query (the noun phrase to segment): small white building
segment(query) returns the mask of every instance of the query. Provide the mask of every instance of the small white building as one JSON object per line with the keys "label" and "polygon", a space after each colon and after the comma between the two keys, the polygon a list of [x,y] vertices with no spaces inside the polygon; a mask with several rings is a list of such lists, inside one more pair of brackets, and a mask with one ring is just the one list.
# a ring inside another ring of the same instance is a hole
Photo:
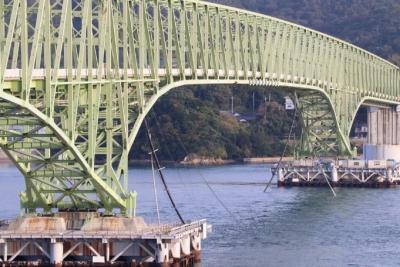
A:
{"label": "small white building", "polygon": [[285,99],[285,109],[288,110],[294,110],[295,108],[295,106],[292,100],[289,96],[286,96]]}

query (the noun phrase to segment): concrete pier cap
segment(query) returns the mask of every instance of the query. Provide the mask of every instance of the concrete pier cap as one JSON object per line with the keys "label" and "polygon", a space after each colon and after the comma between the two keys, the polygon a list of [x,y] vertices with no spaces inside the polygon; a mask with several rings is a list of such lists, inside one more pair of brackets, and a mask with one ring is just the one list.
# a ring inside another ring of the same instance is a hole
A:
{"label": "concrete pier cap", "polygon": [[95,218],[88,219],[82,227],[81,231],[94,232],[109,231],[113,231],[140,232],[148,228],[148,226],[142,217],[134,217],[130,218],[124,217],[93,217]]}
{"label": "concrete pier cap", "polygon": [[120,217],[114,216],[104,217],[99,214],[87,214],[86,217],[78,216],[71,216],[71,214],[56,214],[53,216],[46,216],[24,215],[10,222],[7,230],[19,232],[54,232],[61,233],[70,230],[80,230],[86,232],[101,232],[105,231],[126,232],[141,232],[149,227],[142,217]]}
{"label": "concrete pier cap", "polygon": [[9,227],[8,225],[8,230],[12,231],[21,232],[34,232],[38,233],[45,232],[63,232],[67,230],[65,219],[61,217],[43,217],[30,215],[26,215],[18,218],[15,220],[10,222]]}

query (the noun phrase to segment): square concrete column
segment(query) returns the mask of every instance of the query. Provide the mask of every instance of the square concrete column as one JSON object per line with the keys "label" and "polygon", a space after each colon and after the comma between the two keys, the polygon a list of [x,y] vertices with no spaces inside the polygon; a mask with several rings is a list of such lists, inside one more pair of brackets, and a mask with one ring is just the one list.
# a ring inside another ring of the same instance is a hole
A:
{"label": "square concrete column", "polygon": [[4,241],[3,246],[3,262],[7,262],[8,260],[8,248],[7,241]]}
{"label": "square concrete column", "polygon": [[395,145],[400,144],[400,107],[395,109],[393,108],[384,108],[370,107],[368,111],[368,144],[375,145]]}
{"label": "square concrete column", "polygon": [[378,140],[378,129],[377,131],[378,124],[377,120],[378,114],[378,109],[376,108],[370,107],[368,110],[368,143],[371,144],[377,144]]}
{"label": "square concrete column", "polygon": [[395,126],[396,132],[396,145],[400,145],[400,112],[396,110],[396,128]]}

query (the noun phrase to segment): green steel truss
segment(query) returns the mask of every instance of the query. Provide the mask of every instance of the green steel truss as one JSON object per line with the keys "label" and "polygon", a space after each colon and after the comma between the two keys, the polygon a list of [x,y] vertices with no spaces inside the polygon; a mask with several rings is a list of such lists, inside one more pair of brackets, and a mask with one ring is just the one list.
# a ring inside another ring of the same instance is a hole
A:
{"label": "green steel truss", "polygon": [[65,210],[93,210],[104,209],[106,213],[119,212],[128,215],[134,215],[136,194],[128,191],[127,181],[128,165],[128,154],[144,118],[154,104],[163,94],[176,87],[199,84],[236,84],[273,86],[294,92],[303,121],[302,152],[310,155],[351,154],[348,136],[356,111],[365,100],[396,104],[400,102],[400,68],[368,52],[340,40],[298,25],[270,17],[224,6],[192,0],[0,0],[0,146],[14,162],[25,177],[26,191],[21,194],[21,206],[28,212],[34,212],[40,208],[47,212],[54,208]]}

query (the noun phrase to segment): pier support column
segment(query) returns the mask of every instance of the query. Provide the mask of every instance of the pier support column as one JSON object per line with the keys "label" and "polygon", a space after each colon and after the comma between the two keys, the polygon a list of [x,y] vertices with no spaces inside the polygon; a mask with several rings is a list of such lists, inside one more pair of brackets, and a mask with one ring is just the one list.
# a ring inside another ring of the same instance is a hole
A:
{"label": "pier support column", "polygon": [[339,181],[338,178],[338,174],[336,166],[332,166],[331,176],[332,176],[331,178],[333,183],[335,184]]}
{"label": "pier support column", "polygon": [[278,170],[278,182],[279,182],[283,183],[285,179],[283,171],[280,167]]}
{"label": "pier support column", "polygon": [[364,144],[363,150],[364,154],[364,160],[382,160],[393,159],[400,162],[400,105],[394,108],[384,108],[370,107],[368,111],[368,137],[367,144]]}
{"label": "pier support column", "polygon": [[400,106],[394,108],[384,108],[370,107],[368,111],[368,138],[367,143],[371,145],[400,145]]}
{"label": "pier support column", "polygon": [[192,246],[194,250],[194,261],[197,263],[201,261],[201,238],[200,233],[198,233],[192,236]]}
{"label": "pier support column", "polygon": [[393,182],[393,171],[390,167],[388,170],[387,168],[387,180],[390,184],[391,183]]}
{"label": "pier support column", "polygon": [[182,253],[186,256],[190,255],[191,250],[190,237],[191,236],[188,236],[181,239],[181,245]]}
{"label": "pier support column", "polygon": [[101,242],[104,244],[105,254],[105,259],[106,263],[109,263],[110,261],[110,244],[108,240],[105,239]]}
{"label": "pier support column", "polygon": [[180,259],[181,257],[181,245],[179,240],[173,240],[171,244],[171,253],[173,258],[176,259]]}
{"label": "pier support column", "polygon": [[50,254],[49,252],[50,258],[50,263],[54,265],[55,266],[61,266],[63,261],[63,243],[58,241],[54,239],[53,238],[50,242]]}
{"label": "pier support column", "polygon": [[156,255],[156,260],[159,265],[160,263],[160,266],[169,266],[169,255],[170,247],[168,243],[163,243],[161,242],[157,244]]}
{"label": "pier support column", "polygon": [[4,241],[3,246],[3,262],[7,262],[8,260],[8,246],[6,241],[4,239],[3,243]]}

